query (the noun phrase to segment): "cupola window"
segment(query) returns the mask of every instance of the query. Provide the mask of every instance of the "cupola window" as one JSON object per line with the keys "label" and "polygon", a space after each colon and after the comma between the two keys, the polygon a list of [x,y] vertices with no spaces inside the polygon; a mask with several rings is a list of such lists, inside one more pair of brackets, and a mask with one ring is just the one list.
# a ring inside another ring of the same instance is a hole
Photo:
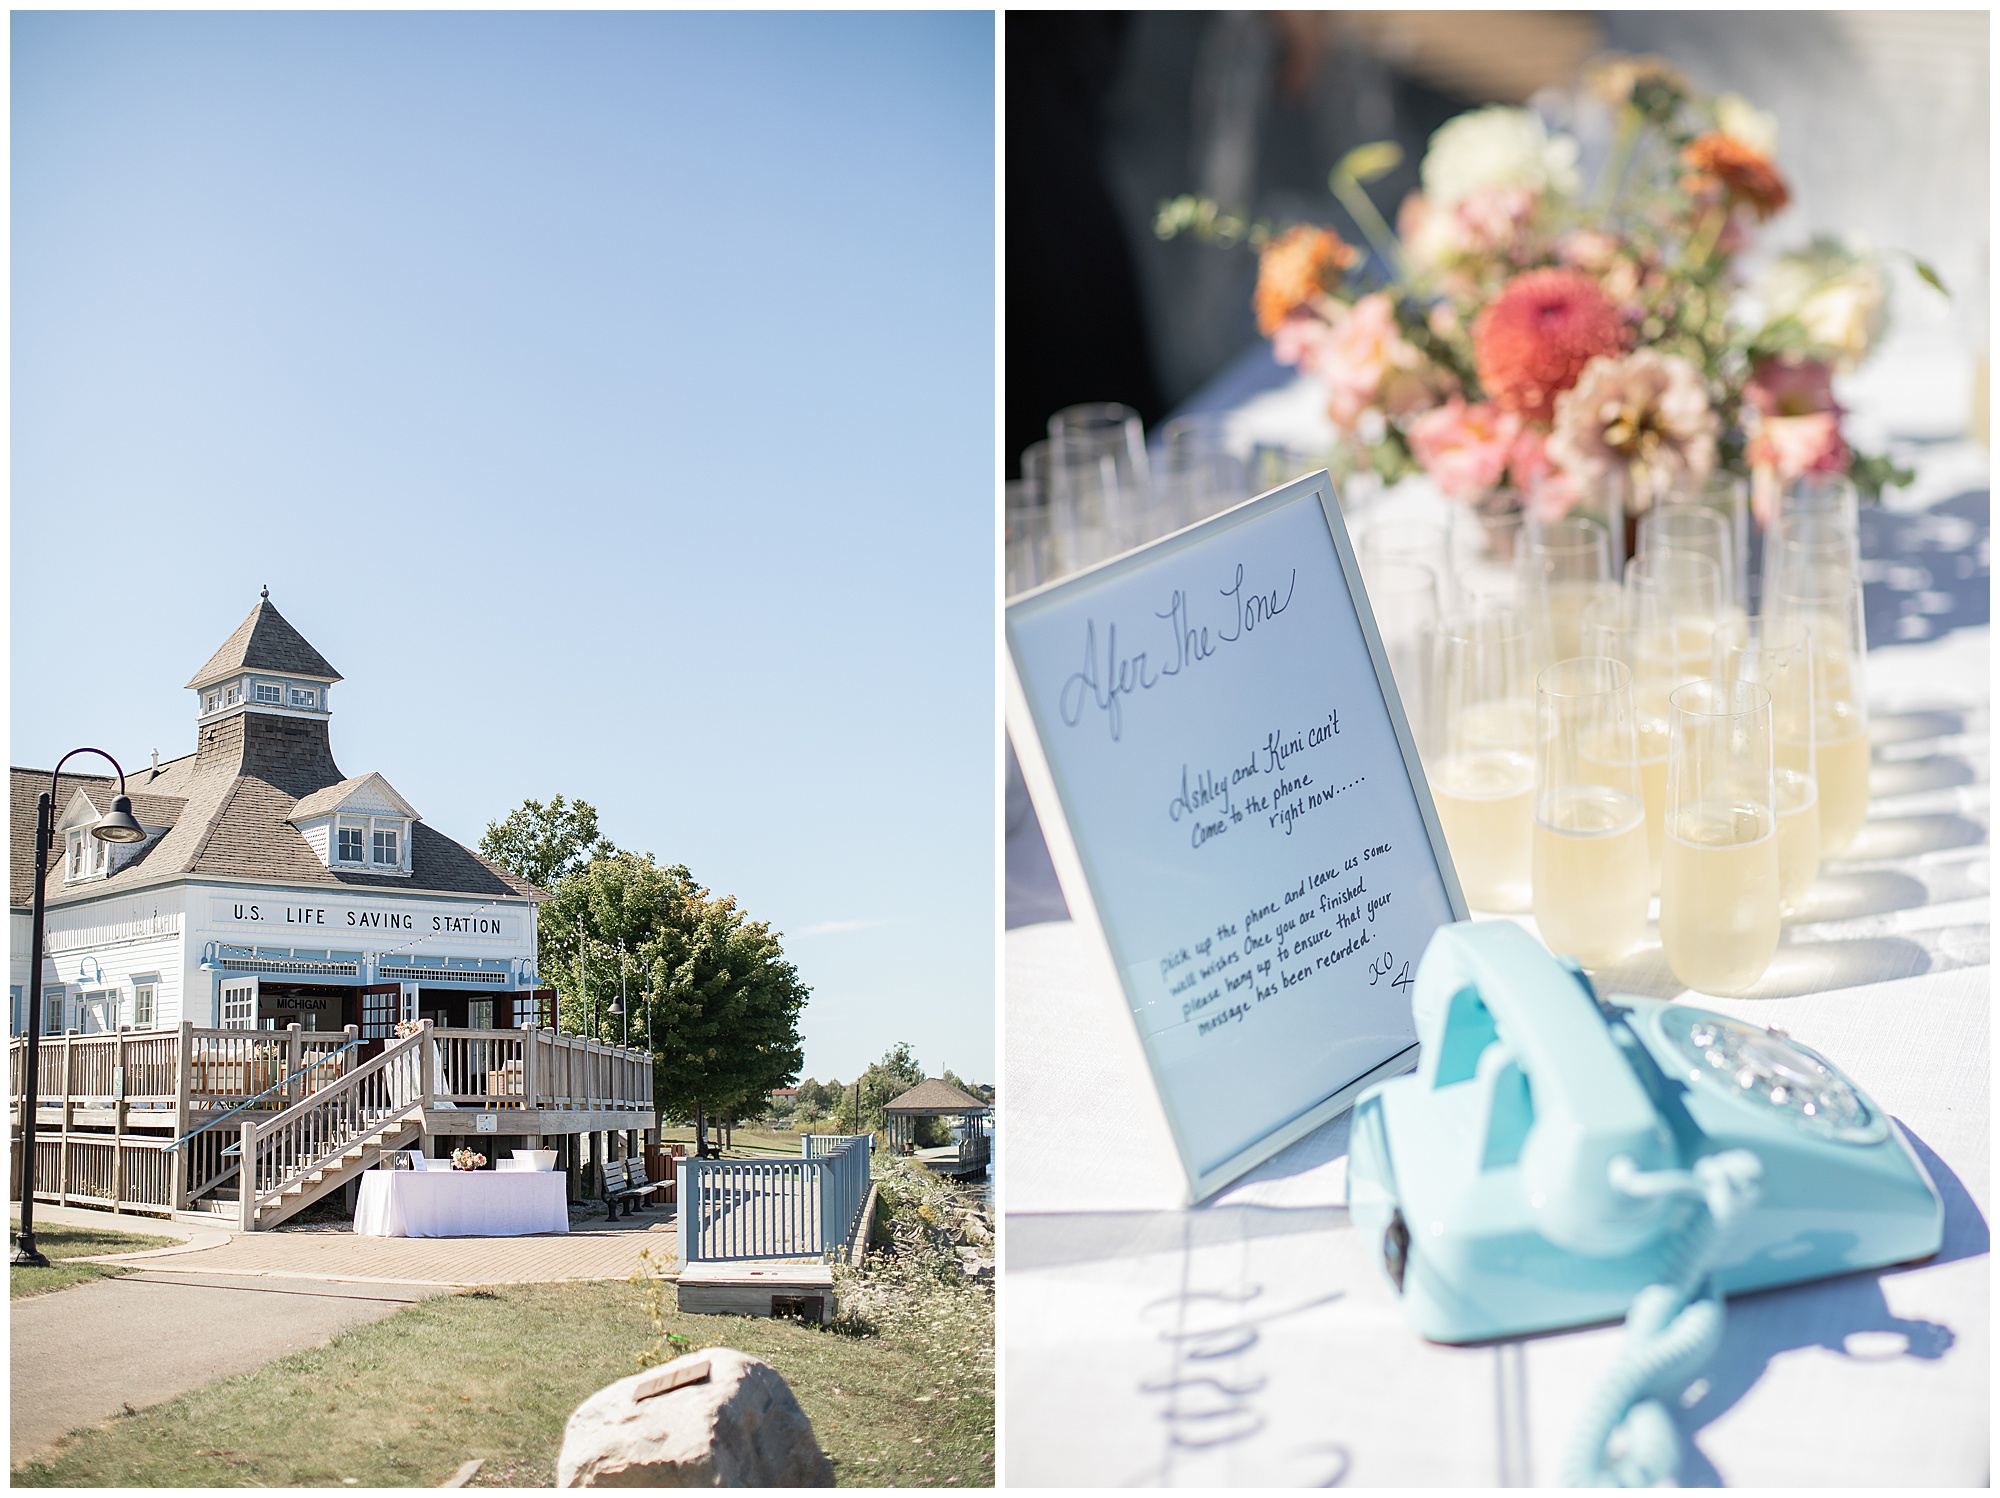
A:
{"label": "cupola window", "polygon": [[317,706],[317,692],[313,689],[294,686],[290,688],[290,707],[312,709]]}
{"label": "cupola window", "polygon": [[259,682],[255,684],[254,692],[255,700],[260,703],[281,704],[283,700],[283,689],[279,684]]}

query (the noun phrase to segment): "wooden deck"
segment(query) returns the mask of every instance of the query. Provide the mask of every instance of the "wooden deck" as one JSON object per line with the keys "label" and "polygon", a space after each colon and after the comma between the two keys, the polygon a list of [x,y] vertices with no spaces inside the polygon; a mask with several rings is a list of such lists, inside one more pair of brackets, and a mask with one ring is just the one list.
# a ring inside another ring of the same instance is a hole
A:
{"label": "wooden deck", "polygon": [[[184,1024],[174,1031],[43,1037],[38,1046],[37,1200],[120,1210],[179,1212],[234,1179],[246,1129],[288,1129],[278,1162],[261,1161],[258,1188],[273,1221],[344,1182],[335,1178],[375,1163],[371,1153],[423,1135],[529,1137],[656,1128],[651,1057],[642,1052],[545,1030],[440,1030],[427,1025],[408,1040],[362,1040],[357,1031],[206,1030]],[[18,1199],[26,1040],[10,1045],[11,1196]],[[355,1118],[330,1122],[334,1103],[366,1076],[373,1091]],[[379,1064],[389,1049],[398,1052],[397,1066],[384,1073]],[[380,1125],[394,1116],[399,1137],[391,1140]],[[302,1198],[295,1178],[311,1178]]]}

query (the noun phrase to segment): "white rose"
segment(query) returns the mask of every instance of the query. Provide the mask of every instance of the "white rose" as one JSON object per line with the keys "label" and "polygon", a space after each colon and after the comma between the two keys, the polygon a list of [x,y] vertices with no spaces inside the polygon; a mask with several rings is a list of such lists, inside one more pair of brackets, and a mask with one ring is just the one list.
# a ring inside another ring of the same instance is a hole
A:
{"label": "white rose", "polygon": [[1794,317],[1809,337],[1842,370],[1852,370],[1866,357],[1886,326],[1887,283],[1879,266],[1871,259],[1824,238],[1807,249],[1782,256],[1766,271],[1760,285],[1769,318]]}
{"label": "white rose", "polygon": [[1778,132],[1775,116],[1757,109],[1741,96],[1726,93],[1718,98],[1716,105],[1718,130],[1768,159],[1775,158]]}
{"label": "white rose", "polygon": [[1574,197],[1580,188],[1577,141],[1565,135],[1551,135],[1531,110],[1495,104],[1457,116],[1433,134],[1420,169],[1424,190],[1433,208],[1442,213],[1483,187],[1517,187],[1566,198]]}

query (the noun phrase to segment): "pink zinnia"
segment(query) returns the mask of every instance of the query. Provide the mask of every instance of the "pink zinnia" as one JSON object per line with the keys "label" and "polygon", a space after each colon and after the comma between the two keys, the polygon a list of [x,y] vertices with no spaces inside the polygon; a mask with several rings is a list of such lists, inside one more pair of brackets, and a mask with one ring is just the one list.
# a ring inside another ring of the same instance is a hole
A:
{"label": "pink zinnia", "polygon": [[1472,503],[1498,487],[1506,471],[1521,429],[1521,418],[1484,401],[1469,405],[1460,397],[1455,396],[1413,420],[1409,428],[1410,445],[1419,464],[1446,497]]}
{"label": "pink zinnia", "polygon": [[1533,421],[1546,422],[1552,417],[1557,397],[1572,387],[1591,358],[1618,355],[1628,346],[1631,330],[1610,298],[1590,276],[1576,269],[1552,268],[1528,272],[1511,280],[1473,322],[1474,357],[1481,385],[1492,401]]}

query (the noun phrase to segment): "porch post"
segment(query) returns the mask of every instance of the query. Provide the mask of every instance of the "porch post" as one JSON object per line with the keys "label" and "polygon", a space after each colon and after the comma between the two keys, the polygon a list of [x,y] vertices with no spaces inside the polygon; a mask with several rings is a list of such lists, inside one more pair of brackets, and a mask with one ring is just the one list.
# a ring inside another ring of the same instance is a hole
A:
{"label": "porch post", "polygon": [[302,1059],[301,1024],[295,1021],[288,1025],[286,1040],[285,1083],[282,1095],[286,1106],[299,1100],[306,1090],[304,1078],[294,1079],[294,1074],[298,1072]]}
{"label": "porch post", "polygon": [[239,1219],[241,1229],[246,1232],[255,1231],[257,1207],[255,1183],[256,1144],[258,1125],[255,1121],[246,1119],[242,1124],[240,1132],[239,1183]]}
{"label": "porch post", "polygon": [[[192,1022],[184,1018],[180,1021],[177,1041],[175,1095],[175,1140],[188,1133],[190,1114]],[[189,1185],[188,1146],[173,1151],[171,1165],[171,1205],[175,1212],[187,1210]]]}

